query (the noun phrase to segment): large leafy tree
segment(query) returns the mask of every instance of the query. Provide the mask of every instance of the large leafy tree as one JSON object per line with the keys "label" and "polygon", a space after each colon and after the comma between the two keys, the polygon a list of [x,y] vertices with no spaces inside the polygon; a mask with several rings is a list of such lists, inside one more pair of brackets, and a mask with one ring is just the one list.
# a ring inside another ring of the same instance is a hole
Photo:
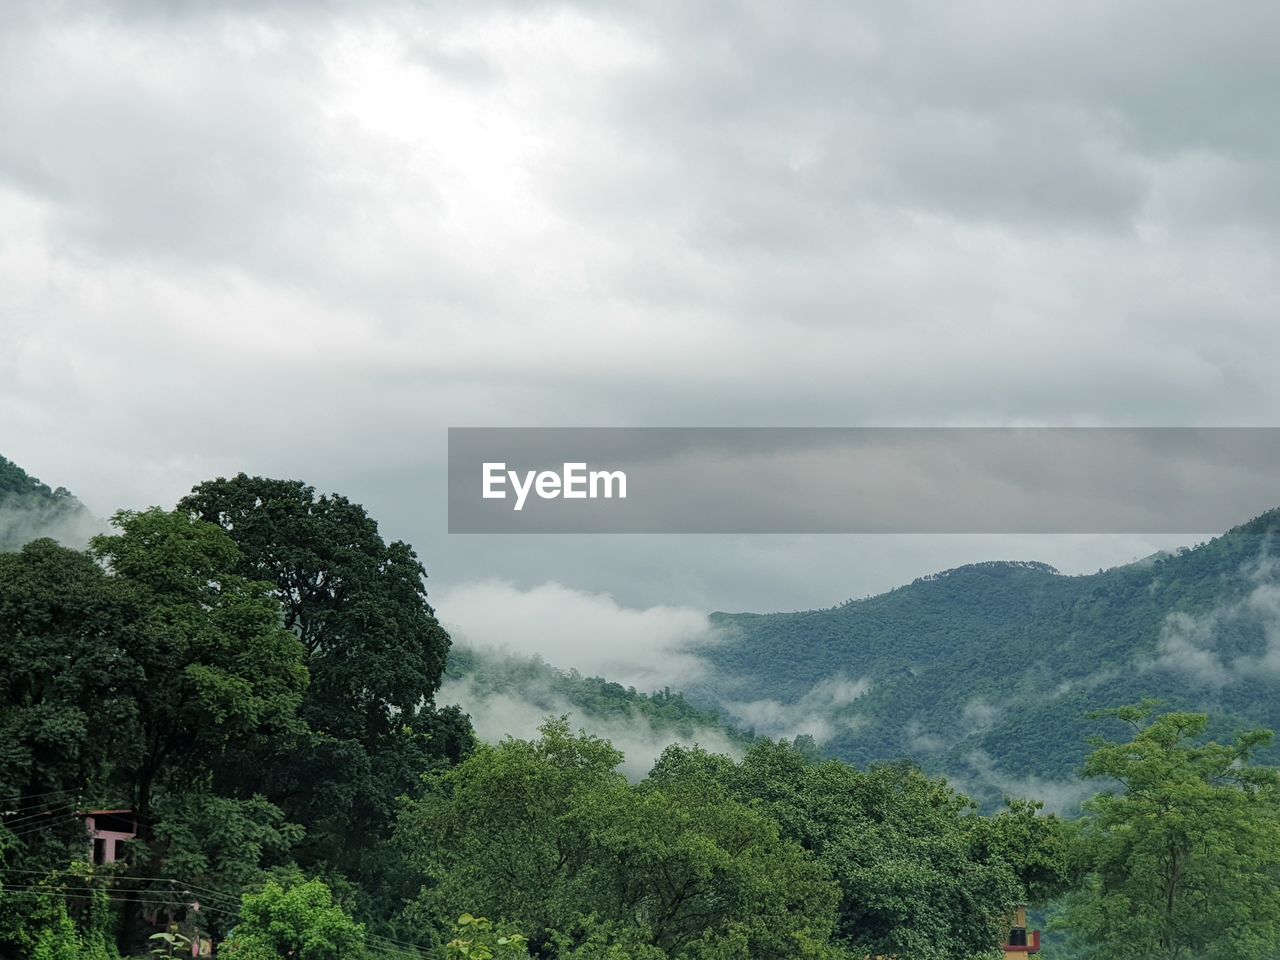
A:
{"label": "large leafy tree", "polygon": [[124,649],[127,637],[138,617],[138,609],[90,557],[47,540],[33,541],[16,554],[0,554],[0,802],[20,816],[9,818],[29,825],[38,812],[69,810],[87,787],[100,786],[136,719],[137,709],[132,695],[143,675]]}
{"label": "large leafy tree", "polygon": [[409,806],[401,817],[396,843],[426,883],[415,915],[438,927],[467,909],[520,924],[526,932],[550,930],[575,918],[592,894],[581,868],[584,854],[580,829],[569,816],[589,802],[589,797],[626,788],[624,778],[616,771],[623,755],[599,737],[572,735],[565,720],[546,723],[537,741],[509,739],[498,745],[482,745],[461,765],[429,775],[424,796]]}
{"label": "large leafy tree", "polygon": [[312,682],[303,713],[314,728],[338,737],[371,744],[400,724],[400,718],[431,699],[440,682],[450,641],[426,600],[425,571],[411,547],[400,541],[385,543],[375,522],[362,507],[339,495],[317,495],[313,488],[299,481],[251,477],[242,473],[231,479],[220,478],[200,484],[179,503],[179,508],[225,529],[240,549],[239,571],[247,577],[272,583],[285,612],[285,625],[298,636],[305,649]]}
{"label": "large leafy tree", "polygon": [[[279,858],[297,834],[268,803],[254,797],[254,776],[213,791],[214,774],[230,750],[254,743],[282,745],[303,731],[297,713],[308,678],[300,642],[281,625],[282,613],[270,587],[237,574],[238,549],[221,529],[182,513],[153,510],[117,514],[115,534],[95,537],[92,556],[39,540],[0,560],[0,776],[5,796],[19,798],[0,835],[5,870],[31,876],[87,854],[85,832],[72,813],[84,802],[126,805],[136,812],[140,839],[130,858],[135,873],[191,867],[198,852],[213,851],[198,873],[205,882],[240,883],[258,871],[264,850]],[[129,939],[137,899],[129,904],[123,937]],[[201,791],[210,791],[208,802],[198,809],[193,800]],[[234,855],[208,835],[233,840]],[[66,833],[57,851],[58,823]]]}
{"label": "large leafy tree", "polygon": [[151,809],[153,789],[162,774],[204,769],[232,743],[255,739],[273,740],[295,735],[300,729],[295,716],[308,680],[299,641],[280,625],[279,607],[267,585],[238,575],[238,549],[222,530],[181,513],[154,509],[142,512],[119,512],[113,522],[120,533],[96,537],[92,548],[131,596],[140,617],[124,636],[122,653],[134,663],[139,683],[132,692],[137,712],[137,733],[132,749],[122,750],[119,763],[128,780],[134,806],[145,830]]}
{"label": "large leafy tree", "polygon": [[1252,752],[1272,739],[1269,731],[1244,732],[1229,744],[1204,741],[1208,717],[1193,713],[1155,715],[1152,703],[1104,712],[1131,725],[1132,737],[1124,742],[1097,741],[1083,772],[1116,785],[1087,803],[1081,838],[1086,877],[1083,888],[1069,898],[1061,919],[1099,960],[1178,960],[1192,958],[1245,960],[1275,956],[1280,946],[1280,806],[1277,802],[1277,771],[1251,763]]}
{"label": "large leafy tree", "polygon": [[[339,871],[367,892],[366,908],[373,914],[386,913],[385,857],[379,843],[390,834],[400,796],[415,790],[424,769],[459,761],[475,743],[468,719],[456,708],[437,709],[434,704],[450,643],[426,598],[424,568],[408,543],[386,542],[363,507],[339,495],[319,495],[306,483],[241,475],[200,483],[178,506],[191,517],[219,525],[238,547],[237,572],[245,578],[269,582],[283,610],[283,624],[300,641],[312,680],[301,710],[311,732],[289,750],[272,749],[269,767],[270,797],[308,829],[308,838],[297,851],[299,862],[312,869]],[[227,775],[235,780],[264,766],[261,750],[249,749],[233,760],[241,770]]]}

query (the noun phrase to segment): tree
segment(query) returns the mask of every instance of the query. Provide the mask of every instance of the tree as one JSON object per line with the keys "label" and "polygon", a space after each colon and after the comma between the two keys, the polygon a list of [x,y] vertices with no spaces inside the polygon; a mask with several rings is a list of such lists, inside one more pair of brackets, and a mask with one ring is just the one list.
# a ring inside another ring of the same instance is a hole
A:
{"label": "tree", "polygon": [[243,896],[240,922],[222,948],[227,956],[242,960],[359,960],[366,956],[364,927],[354,921],[340,905],[334,904],[330,889],[318,879],[286,888],[269,881],[261,892]]}
{"label": "tree", "polygon": [[[242,475],[200,483],[178,506],[190,516],[219,525],[238,547],[236,571],[245,578],[269,582],[284,611],[284,626],[300,640],[311,679],[300,713],[312,732],[288,750],[272,749],[267,792],[295,821],[308,824],[308,840],[296,851],[300,863],[316,869],[337,869],[371,891],[383,889],[378,843],[390,834],[400,796],[414,791],[425,768],[459,761],[475,744],[468,718],[455,708],[436,709],[432,702],[440,681],[450,641],[426,599],[425,572],[411,546],[399,541],[386,544],[363,507],[339,495],[318,495],[306,483]],[[248,750],[238,763],[245,769],[262,768],[261,753]]]}
{"label": "tree", "polygon": [[760,741],[739,764],[695,749],[672,746],[662,755],[649,780],[662,789],[688,781],[723,786],[729,795],[777,823],[783,837],[812,852],[839,885],[840,897],[836,938],[853,954],[861,956],[909,956],[915,958],[979,957],[998,945],[1002,919],[1023,894],[1015,868],[980,843],[983,822],[968,799],[909,764],[883,765],[864,773],[837,761],[813,762],[805,745]]}
{"label": "tree", "polygon": [[1084,769],[1085,776],[1104,778],[1118,785],[1087,802],[1080,844],[1085,873],[1084,887],[1068,899],[1061,920],[1087,943],[1091,957],[1168,960],[1191,958],[1247,960],[1272,956],[1280,946],[1280,808],[1277,804],[1277,772],[1251,763],[1252,752],[1272,739],[1269,730],[1242,733],[1230,744],[1202,741],[1209,718],[1192,712],[1155,715],[1153,702],[1099,713],[1128,722],[1134,733],[1127,742],[1096,741]]}
{"label": "tree", "polygon": [[682,784],[642,785],[587,795],[567,819],[580,831],[587,887],[595,893],[588,903],[595,915],[646,931],[646,941],[674,958],[759,957],[816,958],[830,956],[828,944],[835,927],[839,891],[826,868],[795,843],[781,838],[776,824],[720,791]]}
{"label": "tree", "polygon": [[300,729],[295,715],[308,680],[300,643],[280,625],[280,610],[267,585],[247,580],[233,572],[239,558],[235,544],[217,526],[192,519],[181,513],[153,509],[142,512],[120,511],[112,521],[121,533],[94,538],[93,550],[129,590],[139,618],[121,638],[122,653],[135,665],[136,684],[131,691],[137,707],[137,732],[132,745],[117,735],[118,764],[127,774],[142,836],[150,823],[153,789],[160,774],[179,769],[204,769],[231,741],[292,736]]}
{"label": "tree", "polygon": [[[120,511],[112,521],[120,533],[95,537],[91,546],[133,605],[137,618],[119,638],[118,651],[132,663],[134,681],[128,689],[136,710],[132,727],[112,730],[113,763],[136,815],[140,845],[131,865],[143,873],[156,863],[152,831],[157,787],[180,791],[193,777],[203,781],[218,766],[231,745],[286,743],[304,729],[296,716],[308,678],[299,640],[281,626],[281,610],[268,585],[243,578],[235,572],[239,556],[235,544],[217,526],[157,508],[142,512]],[[126,904],[120,939],[124,947],[138,932],[139,902],[132,897]],[[254,792],[252,778],[235,788]]]}
{"label": "tree", "polygon": [[583,854],[579,827],[568,818],[592,793],[625,788],[625,779],[616,771],[623,755],[601,738],[571,734],[566,718],[545,722],[536,741],[508,739],[496,746],[482,745],[461,765],[427,776],[422,798],[410,804],[401,815],[395,843],[425,883],[413,915],[438,929],[468,908],[487,916],[512,921],[532,935],[565,925],[584,912],[592,894],[580,869]]}
{"label": "tree", "polygon": [[833,925],[838,892],[824,869],[796,845],[781,839],[774,824],[720,792],[696,785],[632,786],[616,771],[622,756],[606,742],[585,734],[573,735],[564,718],[543,724],[538,741],[507,740],[495,747],[483,747],[458,767],[432,777],[426,795],[406,808],[397,841],[421,872],[424,888],[413,913],[437,927],[467,902],[528,932],[532,948],[557,956],[822,957]]}
{"label": "tree", "polygon": [[200,912],[201,928],[220,937],[233,922],[224,905],[238,901],[240,892],[257,884],[268,869],[289,865],[293,847],[304,836],[302,826],[287,822],[281,810],[258,795],[247,799],[218,795],[208,784],[193,780],[162,794],[157,799],[152,844],[156,854],[144,872],[156,878],[144,885],[152,894],[173,896],[179,893],[208,906]]}
{"label": "tree", "polygon": [[974,854],[983,862],[1003,862],[1015,872],[1024,893],[1023,900],[1029,905],[1042,906],[1071,889],[1074,881],[1071,851],[1072,828],[1057,816],[1044,814],[1042,802],[1006,797],[1006,806],[993,816],[975,819]]}
{"label": "tree", "polygon": [[135,662],[122,653],[124,639],[139,611],[90,557],[46,539],[34,541],[15,554],[0,554],[0,801],[13,806],[29,828],[39,812],[67,815],[84,789],[101,784],[116,748],[116,738],[99,735],[104,731],[130,730],[137,713],[131,693],[142,677]]}
{"label": "tree", "polygon": [[412,548],[399,540],[386,545],[364,508],[339,495],[316,495],[313,488],[298,481],[251,477],[242,473],[231,479],[220,478],[200,484],[177,505],[192,516],[221,526],[240,548],[238,571],[245,577],[272,583],[285,612],[285,626],[302,641],[313,680],[303,712],[311,726],[341,739],[356,739],[368,745],[394,729],[403,715],[412,714],[439,686],[450,641],[426,599],[424,570]]}

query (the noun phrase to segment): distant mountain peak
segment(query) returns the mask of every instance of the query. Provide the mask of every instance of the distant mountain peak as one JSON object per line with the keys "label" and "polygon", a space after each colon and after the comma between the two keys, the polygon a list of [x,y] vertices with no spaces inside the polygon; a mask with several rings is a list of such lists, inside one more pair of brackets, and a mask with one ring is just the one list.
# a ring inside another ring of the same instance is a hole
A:
{"label": "distant mountain peak", "polygon": [[934,581],[959,575],[1006,575],[1013,572],[1026,571],[1055,576],[1060,575],[1060,571],[1051,565],[1040,561],[1006,560],[997,560],[972,563],[915,578],[914,583]]}

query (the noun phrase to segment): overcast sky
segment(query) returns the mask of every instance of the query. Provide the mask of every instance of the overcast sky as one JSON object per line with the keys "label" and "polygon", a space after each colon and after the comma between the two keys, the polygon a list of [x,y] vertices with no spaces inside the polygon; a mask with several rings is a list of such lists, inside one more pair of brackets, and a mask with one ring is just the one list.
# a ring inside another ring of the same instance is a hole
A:
{"label": "overcast sky", "polygon": [[1074,572],[1127,561],[1168,543],[1156,538],[450,537],[445,534],[445,428],[451,425],[1277,425],[1279,378],[1280,120],[1280,4],[1161,2],[658,2],[66,3],[10,1],[0,31],[0,451],[51,483],[69,486],[97,512],[175,501],[197,480],[238,471],[300,478],[365,502],[387,532],[420,548],[442,616],[506,603],[514,633],[528,607],[667,610],[778,609],[828,605],[972,559],[1041,558]]}

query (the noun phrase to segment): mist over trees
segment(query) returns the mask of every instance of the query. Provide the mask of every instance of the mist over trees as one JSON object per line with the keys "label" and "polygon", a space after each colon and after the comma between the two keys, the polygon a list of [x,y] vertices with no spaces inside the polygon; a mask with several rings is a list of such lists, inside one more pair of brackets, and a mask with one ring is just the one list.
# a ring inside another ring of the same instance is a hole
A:
{"label": "mist over trees", "polygon": [[0,551],[15,550],[31,540],[41,537],[50,537],[73,547],[84,547],[92,536],[102,531],[103,525],[65,487],[52,488],[29,475],[18,465],[0,455]]}

